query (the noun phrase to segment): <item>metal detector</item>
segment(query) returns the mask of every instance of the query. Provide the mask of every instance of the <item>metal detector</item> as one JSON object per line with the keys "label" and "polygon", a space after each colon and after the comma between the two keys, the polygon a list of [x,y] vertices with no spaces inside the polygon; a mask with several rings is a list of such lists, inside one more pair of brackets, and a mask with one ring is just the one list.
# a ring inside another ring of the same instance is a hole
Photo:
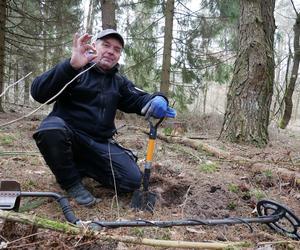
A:
{"label": "metal detector", "polygon": [[20,185],[17,181],[11,180],[2,180],[0,183],[0,209],[5,210],[13,210],[17,212],[19,210],[20,202],[21,197],[46,197],[55,199],[58,203],[67,221],[73,224],[77,224],[75,223],[80,220],[77,219],[69,203],[67,198],[56,193],[52,192],[22,192]]}
{"label": "metal detector", "polygon": [[[103,228],[108,228],[112,229],[122,227],[157,227],[164,228],[178,226],[192,226],[201,225],[206,226],[227,225],[244,224],[248,226],[252,232],[251,223],[266,224],[272,229],[279,233],[294,239],[296,240],[300,240],[300,219],[288,208],[274,201],[268,200],[260,200],[257,204],[258,217],[248,218],[235,218],[213,219],[198,219],[196,218],[179,220],[159,221],[142,220],[142,219],[123,221],[92,221],[89,225],[90,229],[99,230]],[[19,183],[15,181],[6,181],[0,181],[0,209],[7,210],[18,210],[18,206],[20,205],[20,197],[50,197],[55,199],[59,204],[67,221],[80,226],[82,221],[77,219],[66,198],[56,193],[50,192],[21,192]]]}

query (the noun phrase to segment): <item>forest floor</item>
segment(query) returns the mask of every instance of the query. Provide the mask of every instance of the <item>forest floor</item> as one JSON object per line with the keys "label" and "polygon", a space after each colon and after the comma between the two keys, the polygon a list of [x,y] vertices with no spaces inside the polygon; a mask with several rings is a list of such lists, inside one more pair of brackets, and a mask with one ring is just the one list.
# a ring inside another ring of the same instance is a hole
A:
{"label": "forest floor", "polygon": [[[83,220],[132,220],[136,219],[157,220],[178,220],[186,218],[207,219],[221,219],[229,217],[252,218],[258,216],[253,212],[257,202],[262,199],[270,199],[289,207],[296,215],[300,216],[300,135],[298,126],[292,126],[285,130],[280,130],[275,127],[270,127],[270,142],[266,148],[256,148],[252,146],[231,144],[222,142],[217,139],[221,127],[222,117],[210,115],[203,117],[188,116],[166,121],[159,130],[160,139],[157,140],[150,185],[150,189],[159,196],[153,214],[132,211],[130,207],[131,195],[118,195],[117,200],[114,190],[105,188],[91,179],[85,179],[84,183],[95,196],[102,200],[91,208],[80,207],[71,198],[69,201],[77,217]],[[31,136],[43,117],[35,115],[0,129],[0,179],[17,180],[21,185],[22,191],[50,191],[65,195],[64,191],[60,189],[40,154]],[[120,237],[125,236],[162,240],[204,242],[245,242],[249,244],[236,249],[300,249],[299,243],[277,233],[264,224],[252,223],[253,232],[246,224],[210,226],[186,226],[167,228],[157,228],[153,227],[105,229],[101,233]],[[154,249],[149,246],[131,244],[114,241],[104,241],[88,236],[74,236],[40,228],[34,237],[25,237],[31,234],[31,226],[17,223],[14,230],[10,232],[1,231],[1,238],[7,242],[9,248],[31,249]],[[143,132],[148,130],[148,125],[142,118],[130,115],[116,122],[118,126],[125,125],[116,136],[117,141],[136,152],[139,157],[139,167],[143,168],[148,136]],[[63,215],[56,202],[51,199],[41,198],[21,198],[20,212],[60,221],[64,221]],[[0,115],[0,125],[19,117],[19,113],[6,113]]]}

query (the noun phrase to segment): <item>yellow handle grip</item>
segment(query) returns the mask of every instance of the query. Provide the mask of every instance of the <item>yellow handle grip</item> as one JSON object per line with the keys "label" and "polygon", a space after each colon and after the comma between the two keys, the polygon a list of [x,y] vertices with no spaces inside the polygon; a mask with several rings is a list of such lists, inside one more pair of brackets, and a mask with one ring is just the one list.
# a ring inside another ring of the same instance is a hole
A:
{"label": "yellow handle grip", "polygon": [[155,140],[153,139],[149,139],[148,144],[146,159],[147,162],[151,162],[153,158],[153,156],[155,145]]}

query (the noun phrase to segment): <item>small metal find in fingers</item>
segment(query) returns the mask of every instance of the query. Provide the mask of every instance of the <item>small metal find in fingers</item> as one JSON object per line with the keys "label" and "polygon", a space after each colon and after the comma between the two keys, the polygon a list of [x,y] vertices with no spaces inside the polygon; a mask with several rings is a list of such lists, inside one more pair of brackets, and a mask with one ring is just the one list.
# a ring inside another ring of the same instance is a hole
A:
{"label": "small metal find in fingers", "polygon": [[20,204],[20,200],[21,188],[19,183],[15,181],[9,180],[4,180],[0,181],[0,209],[5,210],[13,210],[18,211]]}

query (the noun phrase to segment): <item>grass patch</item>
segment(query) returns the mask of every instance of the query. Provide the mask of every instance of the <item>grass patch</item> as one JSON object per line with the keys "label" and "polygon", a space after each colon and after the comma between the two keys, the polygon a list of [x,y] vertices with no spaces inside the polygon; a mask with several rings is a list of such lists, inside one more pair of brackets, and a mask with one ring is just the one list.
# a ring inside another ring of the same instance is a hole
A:
{"label": "grass patch", "polygon": [[208,173],[214,173],[218,171],[219,169],[218,165],[217,164],[210,161],[208,161],[204,163],[199,166],[198,168],[201,172]]}
{"label": "grass patch", "polygon": [[29,179],[28,181],[27,179],[23,185],[23,188],[26,190],[33,190],[38,187],[38,183],[37,185],[36,181],[31,180]]}
{"label": "grass patch", "polygon": [[228,190],[231,192],[236,193],[238,193],[240,189],[236,184],[230,183],[228,186]]}
{"label": "grass patch", "polygon": [[135,227],[137,228],[132,228],[131,233],[137,237],[143,237],[145,232],[144,233],[144,229],[142,228],[141,228]]}
{"label": "grass patch", "polygon": [[0,144],[3,145],[8,146],[12,146],[15,140],[15,137],[13,135],[9,134],[0,134]]}
{"label": "grass patch", "polygon": [[232,201],[228,203],[227,208],[230,210],[235,210],[237,206],[238,205],[234,202]]}
{"label": "grass patch", "polygon": [[250,195],[254,197],[258,200],[260,200],[266,197],[266,196],[263,192],[263,191],[258,189],[254,189],[250,191]]}
{"label": "grass patch", "polygon": [[170,127],[165,127],[167,128],[163,128],[163,134],[166,136],[170,136],[172,133],[173,129]]}
{"label": "grass patch", "polygon": [[32,200],[32,199],[25,203],[19,208],[19,212],[25,212],[30,211],[41,206],[42,205],[46,202],[46,198],[40,198],[36,199]]}
{"label": "grass patch", "polygon": [[271,179],[273,176],[272,170],[268,169],[262,172],[262,174],[266,177]]}

